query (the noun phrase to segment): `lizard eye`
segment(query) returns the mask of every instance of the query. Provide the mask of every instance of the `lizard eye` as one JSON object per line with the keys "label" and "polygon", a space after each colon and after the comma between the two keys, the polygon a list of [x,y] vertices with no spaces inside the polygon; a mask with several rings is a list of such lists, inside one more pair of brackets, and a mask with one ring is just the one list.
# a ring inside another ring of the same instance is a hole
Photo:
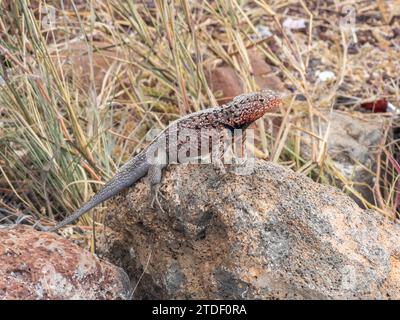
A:
{"label": "lizard eye", "polygon": [[262,103],[266,101],[265,100],[264,98],[260,98],[259,101],[260,102]]}

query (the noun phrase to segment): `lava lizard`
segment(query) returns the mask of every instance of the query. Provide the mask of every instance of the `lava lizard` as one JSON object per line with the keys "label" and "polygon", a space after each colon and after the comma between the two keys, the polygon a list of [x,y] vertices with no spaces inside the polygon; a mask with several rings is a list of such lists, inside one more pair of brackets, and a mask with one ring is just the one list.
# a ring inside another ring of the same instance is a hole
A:
{"label": "lava lizard", "polygon": [[[46,228],[38,225],[41,230],[52,232],[76,220],[91,209],[117,194],[121,191],[135,183],[147,174],[150,183],[152,187],[157,186],[161,181],[162,169],[167,166],[168,161],[149,161],[149,155],[164,149],[168,150],[171,131],[178,133],[182,130],[188,129],[198,133],[202,130],[215,130],[222,132],[226,130],[245,129],[253,122],[261,117],[267,112],[273,111],[281,105],[282,101],[281,96],[276,92],[269,90],[262,90],[262,91],[240,95],[236,97],[230,102],[219,107],[211,108],[192,113],[175,121],[160,133],[144,150],[124,164],[110,180],[104,185],[100,191],[81,207],[54,227]],[[185,145],[185,141],[179,141],[176,147],[178,149]],[[160,149],[161,142],[164,143]],[[168,157],[165,152],[163,156]]]}

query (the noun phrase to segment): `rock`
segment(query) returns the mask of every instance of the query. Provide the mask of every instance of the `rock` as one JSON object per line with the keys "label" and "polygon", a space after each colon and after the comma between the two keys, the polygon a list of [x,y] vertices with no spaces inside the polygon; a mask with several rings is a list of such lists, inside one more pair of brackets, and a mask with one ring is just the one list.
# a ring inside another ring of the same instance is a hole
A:
{"label": "rock", "polygon": [[86,92],[90,89],[91,81],[91,76],[90,63],[93,62],[93,81],[97,91],[101,90],[103,83],[107,78],[110,81],[110,76],[106,77],[107,73],[114,74],[110,70],[118,61],[121,57],[121,54],[109,43],[101,41],[94,41],[92,49],[93,50],[92,59],[90,61],[88,44],[83,41],[69,43],[66,48],[63,48],[57,53],[53,51],[52,58],[55,63],[60,62],[64,75],[64,76],[73,78],[73,80],[77,82],[77,87],[82,88],[82,91]]}
{"label": "rock", "polygon": [[[384,118],[377,115],[370,117],[354,116],[345,112],[333,111],[330,116],[328,111],[321,110],[322,116],[329,120],[329,135],[327,141],[327,151],[337,169],[348,179],[353,182],[353,186],[369,203],[376,204],[373,192],[374,178],[374,173],[376,169],[376,151],[380,144],[383,136],[385,123]],[[308,134],[302,133],[303,142],[301,145],[301,154],[304,159],[310,159],[311,155],[311,140]],[[315,122],[319,127],[318,136],[324,137],[328,128],[328,122],[315,118]],[[304,117],[302,126],[311,131],[309,117]],[[363,205],[359,198],[352,194],[351,196],[362,208]],[[334,181],[340,188],[343,184],[339,181]]]}
{"label": "rock", "polygon": [[250,61],[255,80],[260,89],[269,89],[281,92],[285,91],[285,87],[283,82],[278,76],[274,74],[272,67],[267,63],[260,53],[254,48],[248,51]]}
{"label": "rock", "polygon": [[[243,84],[237,72],[230,66],[226,65],[222,65],[210,70],[206,70],[205,74],[210,88],[214,93],[217,93],[219,103],[229,102],[234,97],[244,92]],[[278,76],[274,75],[271,66],[267,64],[264,59],[255,48],[248,50],[248,55],[253,73],[254,79],[260,89],[272,89],[281,92],[285,90],[284,84],[283,83]]]}
{"label": "rock", "polygon": [[123,299],[129,298],[130,282],[125,272],[109,263],[101,260],[67,240],[55,234],[39,232],[29,227],[20,225],[15,227],[0,228],[0,300],[11,299]]}
{"label": "rock", "polygon": [[353,200],[332,187],[315,183],[310,179],[275,164],[257,160],[249,175],[238,175],[231,172],[220,177],[211,165],[171,165],[165,172],[160,190],[160,207],[150,208],[149,187],[142,181],[109,202],[106,223],[113,231],[105,234],[100,245],[102,255],[125,269],[136,287],[133,298],[138,299],[357,299],[400,299],[400,227],[377,212],[363,210],[357,206]]}
{"label": "rock", "polygon": [[234,69],[229,66],[221,66],[209,71],[206,74],[207,81],[211,89],[215,93],[221,93],[217,94],[218,100],[221,104],[229,102],[234,97],[244,92],[243,90],[240,78],[236,73]]}

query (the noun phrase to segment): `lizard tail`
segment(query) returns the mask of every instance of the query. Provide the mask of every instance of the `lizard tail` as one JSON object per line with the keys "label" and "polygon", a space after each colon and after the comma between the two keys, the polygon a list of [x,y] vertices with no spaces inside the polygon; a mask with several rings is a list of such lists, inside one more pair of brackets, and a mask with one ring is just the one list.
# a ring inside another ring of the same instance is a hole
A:
{"label": "lizard tail", "polygon": [[107,182],[98,193],[97,193],[87,202],[80,208],[68,217],[55,226],[44,230],[44,231],[53,232],[76,220],[91,209],[115,195],[124,189],[132,185],[141,178],[148,172],[149,166],[144,154],[140,154],[122,166],[112,179]]}

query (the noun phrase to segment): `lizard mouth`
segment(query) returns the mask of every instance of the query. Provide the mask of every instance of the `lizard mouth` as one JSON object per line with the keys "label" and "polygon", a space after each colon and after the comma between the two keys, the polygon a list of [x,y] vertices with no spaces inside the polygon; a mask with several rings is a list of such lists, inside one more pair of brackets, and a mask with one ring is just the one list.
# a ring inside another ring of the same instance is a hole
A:
{"label": "lizard mouth", "polygon": [[279,109],[279,108],[282,104],[282,100],[281,97],[276,97],[271,100],[270,100],[268,104],[271,111],[275,111]]}

